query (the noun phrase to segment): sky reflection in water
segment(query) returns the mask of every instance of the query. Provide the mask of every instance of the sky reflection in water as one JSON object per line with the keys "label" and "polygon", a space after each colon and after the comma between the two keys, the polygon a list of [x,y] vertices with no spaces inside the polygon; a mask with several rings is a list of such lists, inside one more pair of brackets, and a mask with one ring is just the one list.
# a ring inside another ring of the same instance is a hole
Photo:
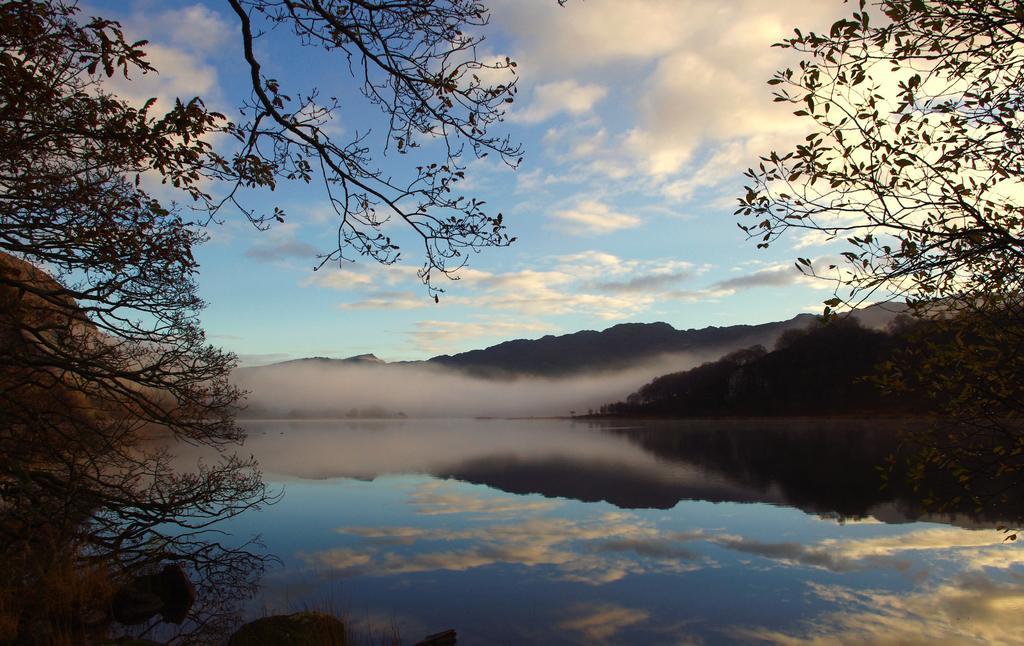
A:
{"label": "sky reflection in water", "polygon": [[[1024,552],[993,529],[998,520],[964,513],[935,522],[907,522],[922,513],[897,493],[859,486],[871,451],[885,450],[884,433],[870,427],[830,428],[779,422],[754,428],[663,425],[630,429],[598,427],[559,421],[429,421],[395,422],[253,423],[248,448],[261,458],[270,480],[287,485],[282,503],[238,520],[234,532],[257,532],[285,564],[267,575],[257,606],[272,612],[327,606],[380,629],[396,625],[407,642],[452,626],[463,643],[725,643],[739,640],[791,643],[853,639],[860,641],[1018,641],[1024,625]],[[800,491],[808,476],[781,473],[793,467],[784,456],[764,462],[764,445],[782,446],[792,456],[791,440],[803,436],[836,476],[818,483],[816,492]],[[846,473],[815,441],[838,445],[834,457],[846,456]],[[757,465],[762,462],[779,467],[777,478]],[[859,456],[842,445],[859,438]],[[858,510],[877,511],[888,523]]]}

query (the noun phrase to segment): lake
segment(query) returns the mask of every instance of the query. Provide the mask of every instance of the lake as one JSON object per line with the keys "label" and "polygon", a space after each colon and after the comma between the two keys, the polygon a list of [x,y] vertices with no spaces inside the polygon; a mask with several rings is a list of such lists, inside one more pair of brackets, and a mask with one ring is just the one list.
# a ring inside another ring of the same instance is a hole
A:
{"label": "lake", "polygon": [[568,644],[793,643],[846,640],[865,642],[1019,642],[1024,629],[1024,552],[995,529],[1012,510],[979,514],[966,507],[939,515],[925,513],[902,480],[882,490],[876,466],[896,447],[892,425],[868,421],[827,422],[797,421],[610,423],[558,420],[404,420],[400,421],[244,422],[251,436],[245,448],[261,459],[267,480],[286,489],[282,502],[234,520],[227,528],[240,535],[257,533],[282,563],[268,572],[250,611],[254,615],[322,608],[343,614],[363,636],[399,633],[406,644],[451,627],[457,630],[460,644]]}

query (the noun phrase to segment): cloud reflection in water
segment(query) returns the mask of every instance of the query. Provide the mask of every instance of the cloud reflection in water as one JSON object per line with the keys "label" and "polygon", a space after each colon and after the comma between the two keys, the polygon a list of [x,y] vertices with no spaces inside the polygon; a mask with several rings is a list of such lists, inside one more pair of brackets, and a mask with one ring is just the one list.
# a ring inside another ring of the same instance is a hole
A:
{"label": "cloud reflection in water", "polygon": [[573,607],[569,612],[573,617],[562,622],[559,627],[580,633],[590,642],[605,642],[626,627],[648,620],[651,615],[647,611],[627,608],[611,604],[596,604]]}
{"label": "cloud reflection in water", "polygon": [[980,574],[974,573],[956,577],[949,582],[925,588],[907,595],[875,590],[858,590],[836,585],[809,584],[812,595],[840,607],[838,611],[826,613],[794,630],[773,630],[757,628],[736,628],[726,632],[735,640],[788,645],[846,643],[871,644],[917,644],[930,643],[953,644],[979,643],[996,644],[1020,643],[1024,632],[1024,589],[1019,581],[995,581]]}
{"label": "cloud reflection in water", "polygon": [[[336,529],[339,534],[361,538],[357,548],[335,548],[300,555],[308,565],[332,570],[343,576],[390,576],[439,570],[459,571],[499,564],[508,564],[528,567],[545,566],[552,568],[554,578],[597,585],[619,580],[628,575],[654,571],[679,573],[701,567],[713,561],[679,546],[677,538],[659,535],[650,522],[626,512],[607,512],[589,519],[562,518],[542,514],[559,506],[556,501],[533,501],[498,498],[494,509],[487,505],[488,500],[437,481],[426,481],[410,492],[409,501],[418,514],[429,516],[444,514],[463,514],[475,517],[457,528],[445,526],[417,527],[347,527]],[[520,516],[514,521],[502,520],[501,515],[514,512]]]}

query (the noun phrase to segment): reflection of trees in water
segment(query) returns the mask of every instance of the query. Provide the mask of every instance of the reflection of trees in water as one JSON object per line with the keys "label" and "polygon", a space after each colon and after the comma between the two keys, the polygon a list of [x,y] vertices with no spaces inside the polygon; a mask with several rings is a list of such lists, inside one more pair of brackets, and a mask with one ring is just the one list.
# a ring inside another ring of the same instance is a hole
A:
{"label": "reflection of trees in water", "polygon": [[221,643],[237,628],[242,617],[243,603],[254,596],[268,560],[244,549],[217,550],[219,551],[191,569],[194,576],[196,592],[195,602],[186,621],[179,625],[159,621],[160,617],[155,617],[142,626],[125,629],[129,634],[142,635],[165,643],[182,644]]}
{"label": "reflection of trees in water", "polygon": [[910,456],[909,472],[917,479],[936,471],[950,473],[960,488],[954,495],[938,496],[930,503],[938,507],[959,503],[958,498],[969,500],[974,506],[996,508],[1010,504],[1019,496],[1024,476],[1024,426],[1021,422],[1024,404],[1024,311],[1016,295],[1014,301],[992,304],[997,298],[991,295],[989,310],[968,308],[926,323],[918,322],[910,327],[909,342],[885,367],[877,381],[900,397],[926,396],[934,412],[929,424],[919,425],[906,434],[907,441],[919,449]]}
{"label": "reflection of trees in water", "polygon": [[[787,503],[808,511],[837,513],[841,516],[857,517],[868,515],[879,505],[895,505],[905,520],[915,520],[938,511],[988,523],[1021,518],[1021,507],[1012,503],[981,509],[968,500],[958,498],[960,488],[949,473],[909,474],[899,457],[904,450],[900,440],[905,426],[920,423],[911,421],[759,420],[728,422],[694,421],[657,423],[631,427],[619,427],[597,424],[600,430],[626,438],[664,459],[694,464],[761,491],[778,490]],[[941,507],[931,501],[942,501]]]}
{"label": "reflection of trees in water", "polygon": [[[29,483],[5,483],[3,518],[0,527],[0,620],[4,638],[19,643],[89,643],[105,634],[159,634],[162,640],[183,643],[206,640],[213,635],[225,635],[236,622],[239,602],[249,597],[267,562],[251,544],[231,545],[221,533],[210,530],[213,523],[254,507],[253,491],[264,491],[257,472],[247,471],[248,476],[232,483],[227,477],[235,467],[216,466],[201,475],[177,473],[156,457],[130,463],[110,459],[88,461],[79,457],[70,463],[40,460],[25,469]],[[169,600],[160,595],[155,606],[148,591],[133,590],[133,583],[154,575],[169,564],[177,564],[195,589],[195,603]],[[173,603],[183,604],[173,625],[161,621]],[[92,468],[92,478],[77,474]]]}
{"label": "reflection of trees in water", "polygon": [[[154,525],[146,531],[122,519],[115,524],[109,517],[101,524],[93,519],[110,514],[102,509],[90,510],[89,516],[75,520],[61,501],[37,497],[31,535],[5,535],[0,550],[3,565],[0,582],[0,623],[6,639],[16,643],[88,643],[105,634],[159,634],[163,640],[187,643],[216,634],[224,634],[235,624],[238,603],[249,597],[263,570],[266,559],[255,552],[253,545],[229,546],[204,531],[182,527],[171,511],[151,511],[146,520]],[[160,622],[168,601],[152,606],[152,600],[131,590],[132,581],[158,571],[168,563],[179,564],[195,589],[195,604],[188,603],[178,626]],[[139,530],[141,539],[122,554],[109,546],[117,533],[126,534]],[[131,626],[114,625],[119,606],[137,608],[140,604],[151,609],[128,620]]]}
{"label": "reflection of trees in water", "polygon": [[892,523],[924,519],[966,524],[1007,522],[1022,515],[1020,508],[1009,505],[980,511],[964,500],[949,504],[942,515],[922,503],[927,494],[951,501],[957,489],[945,474],[932,474],[921,483],[910,482],[900,460],[887,472],[887,457],[900,451],[898,422],[874,421],[772,420],[756,421],[699,420],[677,421],[646,421],[630,426],[607,422],[591,422],[593,431],[620,437],[653,455],[665,468],[634,466],[609,459],[586,459],[569,456],[527,457],[505,454],[462,461],[435,471],[435,475],[483,484],[518,494],[537,493],[553,497],[567,497],[587,502],[606,501],[623,508],[671,508],[682,500],[703,500],[715,502],[764,502],[794,506],[804,511],[843,518],[858,518],[872,515]]}

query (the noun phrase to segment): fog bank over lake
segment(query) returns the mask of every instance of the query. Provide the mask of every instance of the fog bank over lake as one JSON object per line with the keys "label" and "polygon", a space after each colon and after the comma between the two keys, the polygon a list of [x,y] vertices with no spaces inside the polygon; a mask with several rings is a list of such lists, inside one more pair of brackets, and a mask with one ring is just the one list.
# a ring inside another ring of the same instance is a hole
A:
{"label": "fog bank over lake", "polygon": [[705,352],[664,355],[641,365],[614,371],[605,371],[558,378],[507,376],[488,378],[468,375],[453,369],[421,363],[399,364],[370,364],[335,361],[299,361],[258,368],[239,369],[234,374],[234,381],[248,392],[249,408],[241,415],[247,418],[276,417],[329,418],[346,416],[352,409],[419,418],[492,416],[501,417],[537,416],[563,416],[572,411],[579,413],[625,397],[655,377],[671,372],[686,370],[722,355],[722,350]]}

